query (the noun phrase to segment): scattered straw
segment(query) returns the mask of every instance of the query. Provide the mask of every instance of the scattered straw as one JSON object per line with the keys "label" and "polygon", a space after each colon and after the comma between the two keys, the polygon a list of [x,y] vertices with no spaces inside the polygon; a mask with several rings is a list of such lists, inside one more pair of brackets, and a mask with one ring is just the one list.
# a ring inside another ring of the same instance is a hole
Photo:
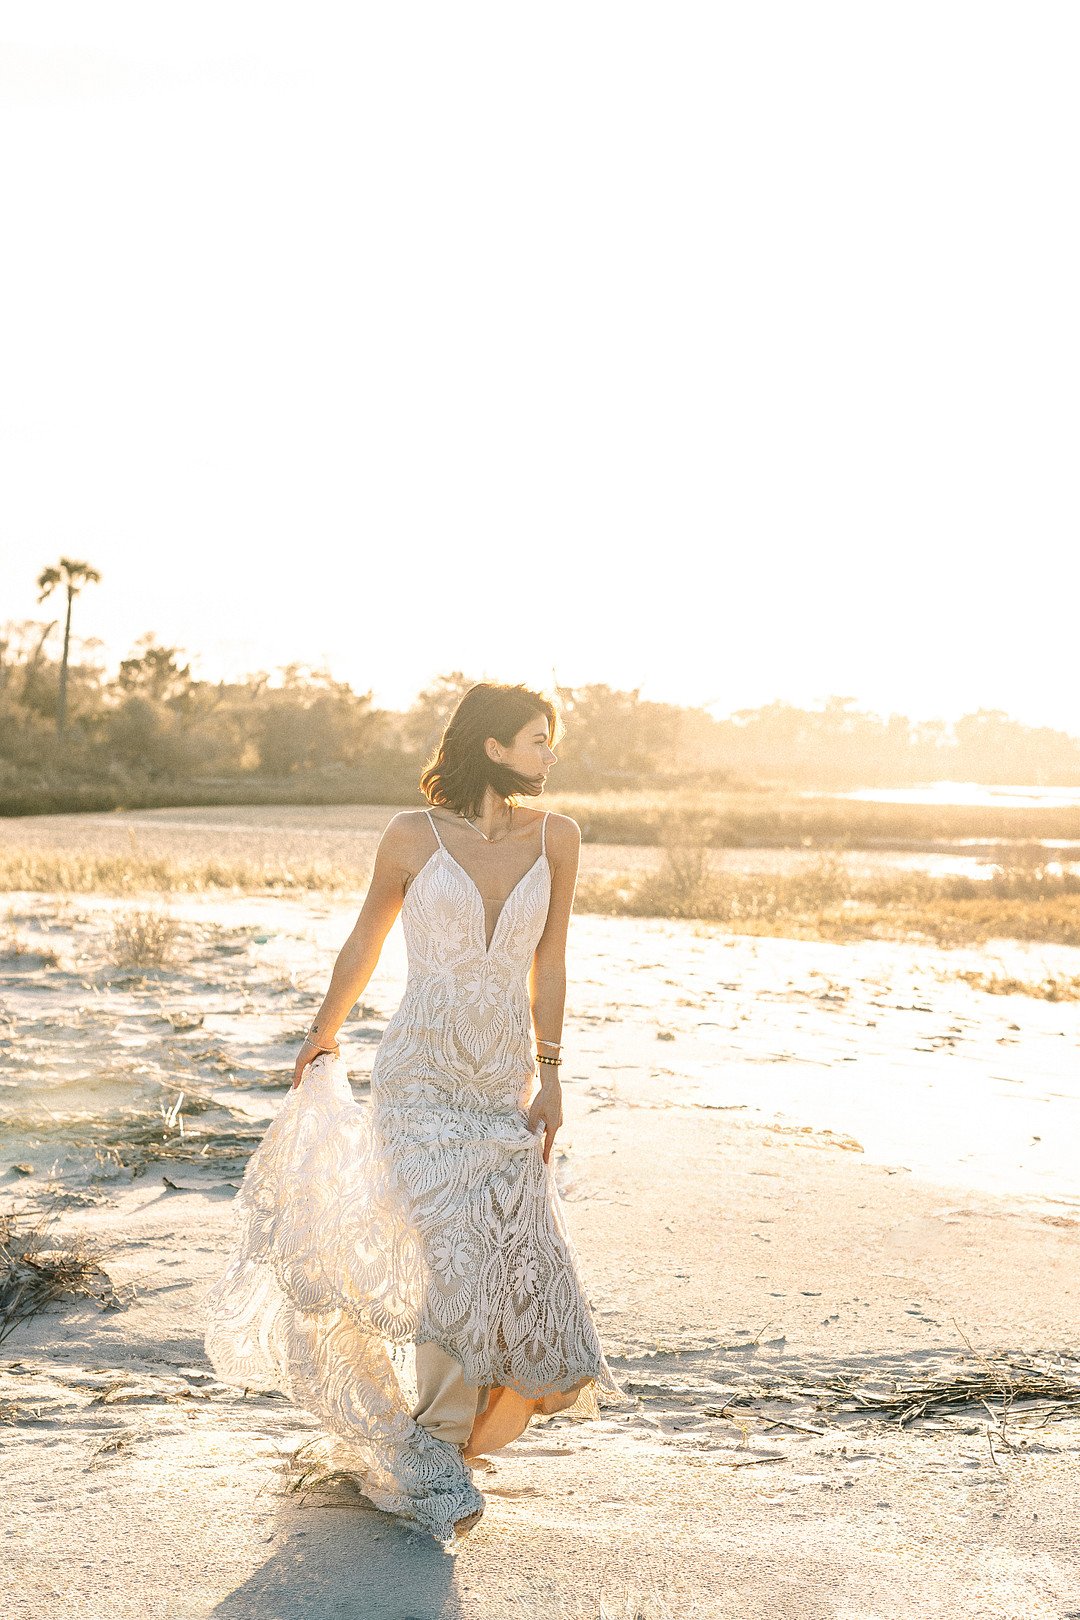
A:
{"label": "scattered straw", "polygon": [[129,1453],[136,1442],[147,1437],[144,1430],[122,1427],[109,1434],[91,1451],[87,1465],[88,1469],[95,1469],[104,1462]]}
{"label": "scattered straw", "polygon": [[[303,1504],[311,1491],[330,1485],[340,1484],[347,1487],[347,1493],[355,1506],[355,1497],[361,1494],[356,1474],[328,1464],[324,1436],[315,1436],[290,1452],[281,1454],[281,1473],[284,1493],[298,1496]],[[342,1506],[346,1503],[320,1502],[320,1506]]]}
{"label": "scattered straw", "polygon": [[[1000,1354],[991,1356],[978,1353],[959,1359],[975,1362],[975,1366],[920,1379],[894,1381],[891,1391],[858,1385],[854,1380],[842,1377],[825,1381],[821,1387],[839,1398],[824,1403],[827,1407],[896,1419],[897,1427],[931,1412],[959,1411],[980,1404],[995,1418],[1016,1412],[1017,1403],[1024,1402],[1022,1416],[1042,1415],[1043,1423],[1076,1415],[1080,1410],[1080,1356],[1062,1353],[1054,1357]],[[1000,1414],[992,1411],[989,1402],[1000,1402]]]}
{"label": "scattered straw", "polygon": [[0,1342],[16,1328],[55,1300],[87,1296],[98,1300],[104,1309],[124,1303],[102,1267],[100,1250],[82,1236],[50,1240],[47,1229],[56,1217],[47,1212],[32,1226],[25,1211],[0,1214]]}

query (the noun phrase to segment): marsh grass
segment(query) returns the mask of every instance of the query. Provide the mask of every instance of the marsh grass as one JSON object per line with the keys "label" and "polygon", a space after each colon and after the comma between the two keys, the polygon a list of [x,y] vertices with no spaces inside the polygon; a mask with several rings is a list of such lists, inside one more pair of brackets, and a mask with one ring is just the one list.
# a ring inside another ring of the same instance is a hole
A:
{"label": "marsh grass", "polygon": [[287,892],[297,890],[334,890],[367,886],[371,867],[359,864],[352,866],[327,861],[289,862],[239,857],[229,860],[215,858],[181,860],[167,856],[149,856],[132,853],[99,854],[13,847],[0,850],[0,892],[93,893],[123,895],[224,892]]}
{"label": "marsh grass", "polygon": [[973,988],[997,995],[1011,995],[1020,994],[1053,1002],[1075,1001],[1080,1000],[1080,978],[1065,976],[1048,976],[1040,981],[1025,980],[1006,975],[992,974],[976,971],[963,971],[950,976],[969,984]]}
{"label": "marsh grass", "polygon": [[[693,830],[685,820],[665,830],[658,867],[648,872],[579,873],[574,910],[584,914],[660,918],[711,923],[735,933],[839,941],[864,939],[911,940],[949,947],[1009,939],[1080,945],[1080,874],[1056,871],[1046,849],[1021,850],[991,866],[987,879],[903,871],[853,873],[847,851],[821,848],[787,871],[745,872],[724,864],[724,852],[693,840]],[[48,854],[35,857],[34,871],[10,867],[5,877],[11,887],[52,891],[77,890],[127,893],[156,885],[159,894],[225,892],[363,894],[370,879],[370,868],[320,863],[282,865],[251,860],[200,863],[83,861]],[[169,965],[169,924],[117,920],[110,956],[115,965],[129,968]],[[161,916],[143,910],[130,918]],[[0,888],[5,879],[0,851]]]}
{"label": "marsh grass", "polygon": [[75,853],[61,850],[16,847],[0,849],[0,889],[9,891],[120,894],[158,891],[167,892],[176,884],[177,863],[167,858],[154,858],[120,854]]}
{"label": "marsh grass", "polygon": [[112,965],[123,968],[165,967],[172,964],[176,959],[179,930],[178,921],[164,910],[136,909],[118,915],[113,919],[106,943],[106,955]]}
{"label": "marsh grass", "polygon": [[[1009,830],[1024,829],[1029,841],[1010,846],[981,878],[866,866],[852,870],[859,851],[887,849],[889,840],[867,836],[894,823],[875,821],[876,812],[898,809],[759,795],[753,801],[753,817],[740,829],[728,824],[738,796],[728,795],[715,803],[689,794],[559,801],[579,819],[584,837],[651,845],[660,853],[627,852],[623,870],[580,871],[574,905],[578,913],[699,921],[736,933],[837,941],[871,939],[923,942],[949,947],[1006,939],[1080,945],[1080,873],[1059,864],[1057,851],[1030,838],[1036,824],[1015,810]],[[60,893],[156,894],[162,904],[173,894],[363,895],[371,878],[366,861],[268,858],[262,851],[227,850],[201,859],[186,844],[183,855],[146,855],[133,840],[129,851],[72,853],[64,848],[0,847],[0,887]],[[150,928],[127,928],[130,939],[117,939],[115,959],[127,967],[165,965],[164,941],[155,942]],[[757,846],[786,849],[775,870],[741,870],[736,846],[752,832]],[[919,807],[923,832],[958,836],[972,824],[938,813],[950,807]],[[1048,812],[1041,812],[1047,837],[1052,835]],[[257,836],[279,836],[266,827]]]}
{"label": "marsh grass", "polygon": [[708,906],[714,882],[712,849],[697,841],[697,831],[692,816],[684,811],[672,816],[662,830],[660,869],[638,880],[634,896],[637,905],[658,905],[665,915],[675,918],[699,918]]}
{"label": "marsh grass", "polygon": [[15,1211],[0,1215],[0,1341],[55,1300],[83,1297],[96,1298],[104,1309],[127,1302],[115,1288],[100,1262],[106,1257],[96,1244],[79,1234],[73,1238],[50,1237],[50,1225],[56,1218],[47,1211],[33,1224],[27,1212]]}
{"label": "marsh grass", "polygon": [[1066,945],[1080,945],[1080,875],[1052,870],[1053,859],[1039,846],[992,866],[986,880],[909,871],[855,873],[845,852],[821,849],[798,868],[785,872],[746,872],[718,867],[708,847],[686,843],[686,828],[665,849],[658,869],[635,879],[607,874],[580,877],[575,904],[578,911],[616,915],[690,919],[717,924],[735,933],[843,941],[860,939],[919,940],[947,947],[983,943],[995,938],[1035,940]]}
{"label": "marsh grass", "polygon": [[910,848],[958,840],[1025,839],[1077,839],[1077,810],[1072,807],[925,804],[836,798],[822,792],[805,795],[782,788],[713,789],[690,786],[673,789],[608,790],[583,793],[545,791],[543,806],[571,816],[579,823],[586,843],[662,845],[665,825],[678,818],[694,831],[694,842],[714,848],[789,848],[845,845],[852,848]]}

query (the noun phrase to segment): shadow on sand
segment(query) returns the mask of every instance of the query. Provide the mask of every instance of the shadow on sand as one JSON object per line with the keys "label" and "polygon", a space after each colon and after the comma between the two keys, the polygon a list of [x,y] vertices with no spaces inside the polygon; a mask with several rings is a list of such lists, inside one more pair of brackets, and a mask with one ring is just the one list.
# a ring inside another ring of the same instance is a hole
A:
{"label": "shadow on sand", "polygon": [[318,1490],[317,1505],[282,1504],[273,1534],[267,1539],[274,1549],[268,1560],[210,1612],[215,1620],[312,1620],[410,1620],[455,1620],[463,1613],[457,1588],[454,1553],[447,1552],[422,1528],[376,1509],[350,1482],[338,1480]]}

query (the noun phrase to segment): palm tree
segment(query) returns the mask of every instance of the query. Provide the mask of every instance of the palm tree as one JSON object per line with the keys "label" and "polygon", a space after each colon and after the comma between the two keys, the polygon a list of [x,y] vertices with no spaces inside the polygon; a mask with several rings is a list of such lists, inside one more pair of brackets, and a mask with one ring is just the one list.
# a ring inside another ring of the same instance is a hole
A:
{"label": "palm tree", "polygon": [[88,564],[61,557],[58,566],[51,566],[43,570],[36,581],[40,592],[38,603],[43,602],[58,585],[65,585],[67,592],[67,604],[63,650],[57,709],[57,730],[60,737],[64,734],[66,715],[66,698],[72,605],[73,599],[86,583],[100,582],[101,575]]}

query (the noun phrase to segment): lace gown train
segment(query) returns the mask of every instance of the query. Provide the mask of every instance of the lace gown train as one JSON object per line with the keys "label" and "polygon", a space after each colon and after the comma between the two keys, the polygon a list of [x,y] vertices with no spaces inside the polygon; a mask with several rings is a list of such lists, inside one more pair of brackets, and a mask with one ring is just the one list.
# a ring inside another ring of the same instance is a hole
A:
{"label": "lace gown train", "polygon": [[442,1542],[453,1543],[453,1522],[484,1505],[461,1449],[431,1434],[413,1420],[399,1371],[402,1346],[432,1341],[460,1360],[466,1379],[490,1392],[466,1451],[506,1444],[539,1412],[594,1418],[601,1404],[628,1402],[603,1354],[553,1174],[542,1158],[543,1128],[528,1132],[526,1110],[535,1070],[527,973],[547,917],[550,888],[545,815],[541,823],[541,854],[507,897],[487,948],[484,902],[476,883],[446,848],[430,815],[437,845],[406,891],[401,914],[408,956],[407,986],[375,1053],[369,1103],[356,1103],[343,1060],[326,1053],[309,1066],[299,1087],[290,1090],[251,1159],[234,1203],[238,1222],[226,1270],[207,1295],[207,1355],[224,1383],[283,1392],[328,1430],[327,1460],[352,1473],[375,1506],[416,1520]]}

